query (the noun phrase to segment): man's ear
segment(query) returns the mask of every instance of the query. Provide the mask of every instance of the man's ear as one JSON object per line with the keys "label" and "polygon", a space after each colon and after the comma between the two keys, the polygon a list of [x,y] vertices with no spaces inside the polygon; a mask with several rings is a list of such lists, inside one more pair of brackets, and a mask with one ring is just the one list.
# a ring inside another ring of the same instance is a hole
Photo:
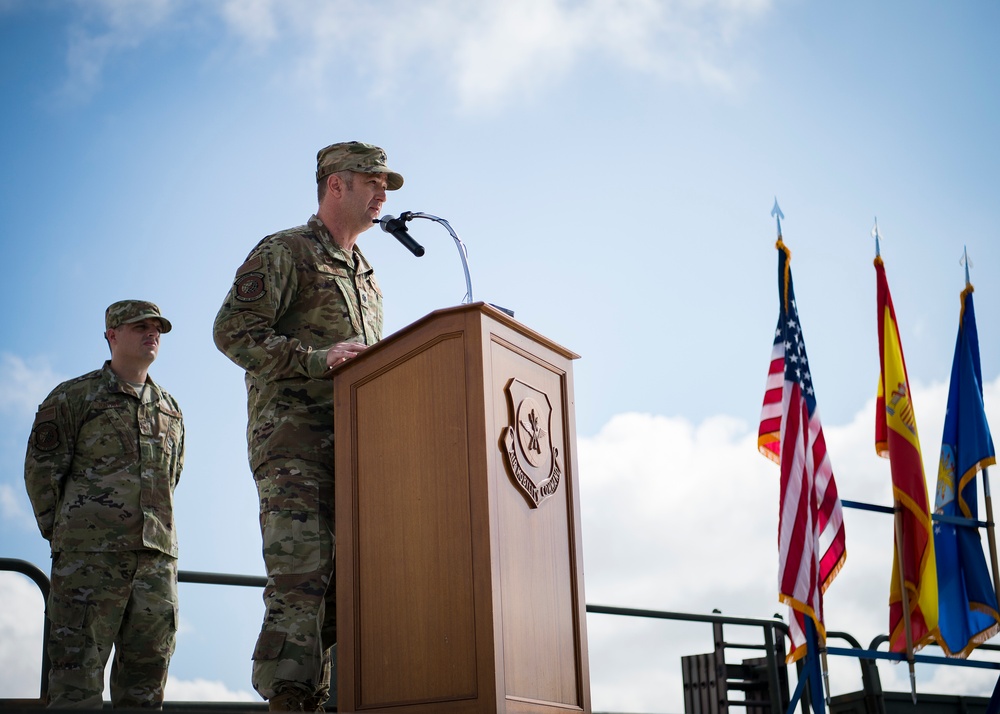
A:
{"label": "man's ear", "polygon": [[342,194],[344,189],[344,184],[342,178],[335,174],[329,174],[325,179],[327,183],[327,192],[334,196],[339,198]]}

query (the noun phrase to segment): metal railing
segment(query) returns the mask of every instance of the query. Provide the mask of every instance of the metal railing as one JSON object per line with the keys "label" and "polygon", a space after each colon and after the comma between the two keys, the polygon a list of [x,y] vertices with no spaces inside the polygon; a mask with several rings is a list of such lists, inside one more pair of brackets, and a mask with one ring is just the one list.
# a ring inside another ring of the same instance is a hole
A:
{"label": "metal railing", "polygon": [[[585,611],[589,614],[634,617],[646,619],[697,622],[717,625],[731,625],[761,628],[763,644],[743,644],[721,643],[725,649],[758,649],[764,651],[769,695],[769,710],[776,714],[783,711],[780,693],[781,668],[786,667],[777,638],[787,636],[788,625],[778,619],[758,619],[728,616],[720,613],[698,614],[588,604]],[[868,714],[884,714],[881,685],[875,660],[900,660],[906,656],[899,653],[878,651],[878,646],[888,641],[886,634],[876,637],[866,650],[849,633],[828,631],[827,640],[844,639],[851,647],[827,647],[827,654],[856,657],[861,667],[863,689]],[[264,588],[267,577],[197,571],[179,570],[178,578],[179,583],[187,583]],[[0,571],[21,573],[34,582],[47,603],[49,592],[49,577],[34,564],[20,559],[0,558]],[[958,659],[917,653],[914,661],[930,664],[1000,669],[1000,661]],[[49,623],[46,616],[43,626],[41,661],[41,674],[38,702],[43,701],[47,692],[49,664],[47,650]],[[233,703],[198,703],[199,708],[223,709],[232,708]],[[727,701],[727,704],[760,707],[762,702]],[[982,644],[976,650],[1000,652],[1000,646]],[[172,702],[171,708],[181,709],[194,704]],[[804,698],[801,703],[804,714],[809,710],[808,700]],[[247,702],[239,702],[238,707],[247,708]],[[801,676],[801,659],[798,664]]]}
{"label": "metal railing", "polygon": [[[785,665],[777,656],[776,637],[783,637],[787,631],[787,625],[778,620],[760,620],[714,614],[708,615],[635,609],[597,605],[586,605],[586,613],[715,624],[742,625],[762,628],[763,632],[763,645],[726,645],[731,648],[764,650],[767,663],[767,677],[772,699],[772,712],[781,712],[781,707],[776,699],[778,691],[779,669]],[[196,571],[180,570],[177,575],[179,583],[191,583],[264,588],[267,581],[266,577]],[[24,560],[0,558],[0,571],[20,572],[34,581],[47,602],[49,588],[49,579],[37,566]],[[38,700],[43,700],[47,692],[49,661],[47,653],[49,619],[45,618],[42,647],[41,678]],[[182,708],[173,706],[177,703],[171,703],[172,708]]]}
{"label": "metal railing", "polygon": [[[783,692],[787,694],[781,684],[784,664],[783,647],[778,647],[778,639],[788,634],[788,625],[778,619],[755,619],[723,615],[717,611],[712,614],[698,614],[593,605],[586,605],[587,614],[597,614],[677,621],[698,622],[712,624],[715,631],[716,647],[724,658],[724,650],[764,650],[767,691],[767,700],[728,700],[728,690],[747,690],[744,683],[726,682],[726,673],[718,673],[718,677],[722,680],[720,696],[725,696],[725,705],[730,706],[743,706],[749,711],[758,711],[763,706],[773,714],[780,714],[784,711]],[[740,644],[722,641],[721,625],[731,625],[755,627],[762,629],[763,644]]]}
{"label": "metal railing", "polygon": [[[180,570],[178,574],[178,583],[191,583],[264,588],[267,581],[266,577],[196,571]],[[47,608],[50,585],[48,576],[32,563],[20,559],[0,558],[0,572],[15,572],[25,575],[35,583],[40,590]],[[48,617],[44,617],[42,639],[41,664],[41,674],[38,701],[44,701],[47,692],[50,663],[47,651],[50,625]],[[173,702],[171,708],[184,708],[184,706],[177,707]],[[245,703],[240,703],[241,708],[247,708]],[[208,708],[217,708],[209,704]]]}

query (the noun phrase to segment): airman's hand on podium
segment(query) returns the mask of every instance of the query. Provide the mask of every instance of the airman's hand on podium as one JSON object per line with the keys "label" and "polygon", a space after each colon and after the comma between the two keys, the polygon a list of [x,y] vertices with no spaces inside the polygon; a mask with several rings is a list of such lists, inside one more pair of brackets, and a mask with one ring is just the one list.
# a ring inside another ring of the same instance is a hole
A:
{"label": "airman's hand on podium", "polygon": [[340,366],[363,351],[368,348],[365,344],[349,341],[345,341],[334,345],[328,352],[326,360],[327,366],[327,374],[332,377],[333,368]]}

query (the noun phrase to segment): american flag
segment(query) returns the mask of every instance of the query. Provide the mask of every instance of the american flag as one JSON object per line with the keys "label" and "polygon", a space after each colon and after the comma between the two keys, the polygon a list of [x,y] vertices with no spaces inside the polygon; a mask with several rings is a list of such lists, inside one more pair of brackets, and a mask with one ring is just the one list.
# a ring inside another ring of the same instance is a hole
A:
{"label": "american flag", "polygon": [[759,428],[758,445],[760,452],[780,465],[779,544],[779,599],[790,607],[790,663],[806,654],[805,616],[812,619],[821,638],[824,642],[823,595],[846,559],[846,545],[842,511],[818,412],[812,378],[795,301],[790,266],[790,252],[779,236],[777,244],[780,307]]}

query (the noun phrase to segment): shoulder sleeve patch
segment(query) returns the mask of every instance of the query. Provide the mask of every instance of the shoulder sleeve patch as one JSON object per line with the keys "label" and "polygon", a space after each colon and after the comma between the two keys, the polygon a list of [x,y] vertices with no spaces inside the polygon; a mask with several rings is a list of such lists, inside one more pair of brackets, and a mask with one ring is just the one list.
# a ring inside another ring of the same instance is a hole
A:
{"label": "shoulder sleeve patch", "polygon": [[35,427],[42,423],[55,420],[56,412],[55,407],[49,407],[37,412],[34,420],[33,427]]}
{"label": "shoulder sleeve patch", "polygon": [[239,277],[247,273],[254,271],[258,271],[261,269],[263,262],[262,258],[259,254],[250,258],[242,265],[237,270],[236,275]]}
{"label": "shoulder sleeve patch", "polygon": [[233,297],[240,302],[250,302],[255,301],[263,297],[266,291],[265,284],[265,275],[262,269],[264,264],[263,256],[257,254],[250,258],[238,269],[236,278],[233,284]]}
{"label": "shoulder sleeve patch", "polygon": [[264,277],[263,273],[257,272],[249,272],[239,276],[234,283],[233,288],[233,295],[239,302],[250,302],[255,301],[263,297],[266,291]]}
{"label": "shoulder sleeve patch", "polygon": [[51,451],[57,448],[60,443],[59,429],[54,419],[50,418],[43,421],[36,421],[31,433],[31,442],[33,447],[40,451]]}

